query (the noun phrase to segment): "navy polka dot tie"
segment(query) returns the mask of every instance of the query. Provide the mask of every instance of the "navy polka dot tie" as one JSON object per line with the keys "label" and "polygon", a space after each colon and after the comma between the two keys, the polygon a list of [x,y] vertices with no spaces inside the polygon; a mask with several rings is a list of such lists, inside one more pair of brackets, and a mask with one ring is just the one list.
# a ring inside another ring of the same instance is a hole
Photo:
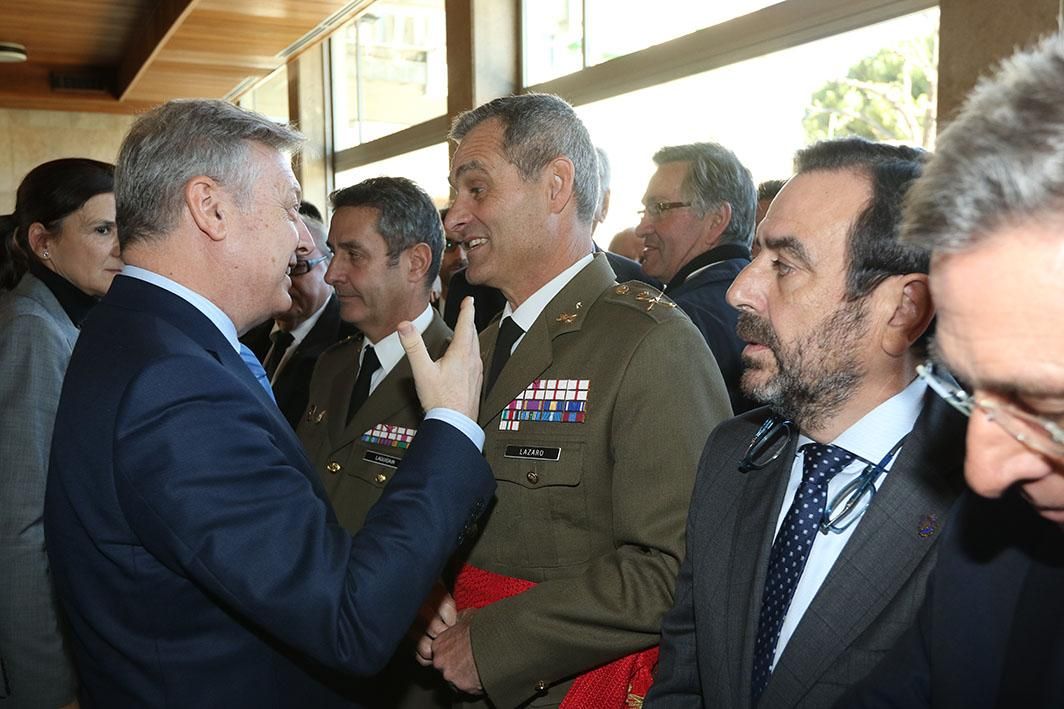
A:
{"label": "navy polka dot tie", "polygon": [[770,554],[755,643],[752,682],[752,703],[756,704],[770,677],[773,658],[783,622],[807,560],[826,507],[828,484],[832,478],[854,460],[854,455],[843,449],[830,445],[811,443],[801,447],[804,454],[802,479],[775,539]]}

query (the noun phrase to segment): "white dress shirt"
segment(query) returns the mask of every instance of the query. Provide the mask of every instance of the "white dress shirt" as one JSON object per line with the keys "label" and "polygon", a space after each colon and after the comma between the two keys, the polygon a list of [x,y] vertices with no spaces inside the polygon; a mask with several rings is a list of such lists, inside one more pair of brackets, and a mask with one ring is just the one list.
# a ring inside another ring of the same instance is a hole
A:
{"label": "white dress shirt", "polygon": [[[878,464],[899,441],[911,431],[921,411],[926,383],[917,376],[906,388],[871,411],[837,437],[831,443],[860,457],[833,477],[828,486],[828,498],[829,504],[840,490],[862,473],[868,460]],[[806,563],[782,625],[772,664],[774,668],[790,638],[853,532],[861,524],[859,520],[841,532],[817,533]],[[799,452],[793,461],[787,488],[775,528],[778,533],[802,478],[804,455]],[[805,435],[799,435],[798,448],[813,441]],[[888,472],[901,453],[900,449],[884,467]],[[887,473],[882,473],[875,483],[877,489],[881,487]]]}
{"label": "white dress shirt", "polygon": [[[372,346],[377,356],[380,366],[372,376],[370,384],[369,393],[373,392],[381,382],[406,355],[397,330],[391,333],[376,343],[371,343],[368,337],[364,339],[362,347],[359,352],[358,359],[360,368],[367,347]],[[429,304],[425,309],[412,323],[419,334],[423,334],[432,322],[433,318],[433,307]]]}

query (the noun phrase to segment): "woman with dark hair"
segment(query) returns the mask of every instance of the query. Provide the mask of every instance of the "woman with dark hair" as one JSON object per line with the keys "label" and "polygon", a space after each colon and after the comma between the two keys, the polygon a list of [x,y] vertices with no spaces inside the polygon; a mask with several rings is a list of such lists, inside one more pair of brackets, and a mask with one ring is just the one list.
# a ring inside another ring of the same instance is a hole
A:
{"label": "woman with dark hair", "polygon": [[0,697],[3,708],[61,706],[76,702],[76,680],[65,648],[48,571],[42,517],[50,444],[63,377],[83,318],[122,267],[116,233],[113,165],[93,160],[74,158],[49,161],[29,171],[18,188],[14,215],[0,216],[0,289],[8,291],[0,294],[0,519]]}

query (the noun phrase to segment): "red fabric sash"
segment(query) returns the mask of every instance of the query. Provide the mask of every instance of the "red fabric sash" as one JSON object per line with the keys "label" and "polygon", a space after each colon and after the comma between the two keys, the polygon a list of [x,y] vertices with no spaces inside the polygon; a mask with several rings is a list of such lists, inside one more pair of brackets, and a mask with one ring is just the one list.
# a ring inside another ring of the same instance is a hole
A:
{"label": "red fabric sash", "polygon": [[[561,709],[629,709],[642,706],[643,700],[653,681],[652,673],[658,661],[659,648],[655,646],[646,650],[631,654],[580,675],[575,680],[561,703]],[[507,597],[514,596],[536,585],[524,579],[504,576],[466,564],[460,570],[456,580],[454,598],[459,611],[468,608],[480,608]]]}

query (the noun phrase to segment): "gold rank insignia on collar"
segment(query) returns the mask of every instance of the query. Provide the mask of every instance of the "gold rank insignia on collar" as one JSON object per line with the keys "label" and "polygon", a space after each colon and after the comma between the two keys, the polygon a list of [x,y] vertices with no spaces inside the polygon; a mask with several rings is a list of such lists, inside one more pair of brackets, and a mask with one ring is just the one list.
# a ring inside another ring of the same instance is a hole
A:
{"label": "gold rank insignia on collar", "polygon": [[318,410],[317,406],[312,404],[309,408],[305,416],[305,420],[309,423],[320,423],[324,420],[326,413],[325,409]]}
{"label": "gold rank insignia on collar", "polygon": [[638,301],[647,303],[646,311],[651,311],[655,305],[661,305],[670,308],[675,308],[676,304],[665,298],[664,293],[658,293],[655,297],[647,290],[642,290],[634,297]]}
{"label": "gold rank insignia on collar", "polygon": [[[556,317],[556,322],[567,324],[571,324],[578,318],[578,313],[567,313],[563,312]],[[582,301],[575,302],[575,310],[579,311],[582,306]]]}

